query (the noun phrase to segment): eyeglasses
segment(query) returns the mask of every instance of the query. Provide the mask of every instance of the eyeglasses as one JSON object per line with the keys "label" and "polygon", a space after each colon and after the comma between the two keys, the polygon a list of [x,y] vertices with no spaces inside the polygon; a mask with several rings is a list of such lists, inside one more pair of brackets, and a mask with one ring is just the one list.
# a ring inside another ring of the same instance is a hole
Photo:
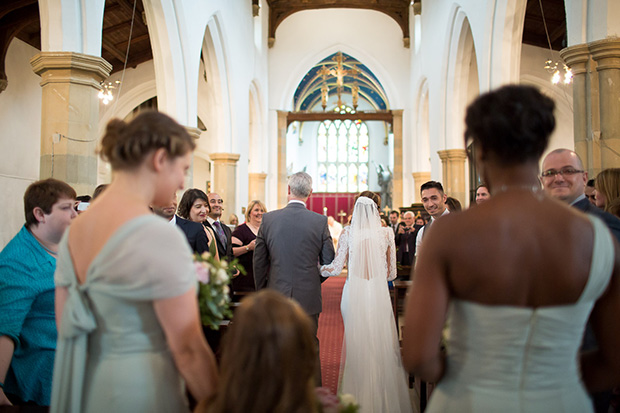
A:
{"label": "eyeglasses", "polygon": [[570,167],[566,167],[559,170],[550,169],[545,171],[541,174],[543,178],[554,178],[559,174],[563,176],[564,177],[569,177],[579,173],[583,173],[586,171],[582,170],[578,170]]}

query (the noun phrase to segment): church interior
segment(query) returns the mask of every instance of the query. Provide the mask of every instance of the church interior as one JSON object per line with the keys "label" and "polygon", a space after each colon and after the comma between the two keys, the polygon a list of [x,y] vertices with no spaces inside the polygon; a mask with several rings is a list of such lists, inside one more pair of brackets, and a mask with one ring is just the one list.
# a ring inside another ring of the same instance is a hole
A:
{"label": "church interior", "polygon": [[314,178],[315,211],[341,219],[351,204],[351,195],[367,189],[392,195],[387,204],[392,210],[419,202],[419,186],[430,179],[441,181],[448,194],[468,206],[480,177],[470,160],[463,136],[465,107],[479,94],[509,83],[533,85],[555,100],[557,124],[548,149],[569,148],[580,154],[591,176],[606,168],[620,166],[620,3],[611,0],[89,0],[9,0],[0,4],[0,179],[5,207],[0,222],[0,245],[5,246],[23,224],[22,196],[29,183],[51,176],[69,183],[79,195],[91,194],[97,185],[111,182],[110,167],[95,153],[109,119],[127,119],[144,109],[155,108],[172,116],[190,132],[197,144],[186,186],[222,194],[227,214],[242,216],[249,201],[259,198],[271,211],[286,204],[286,178],[303,169]]}

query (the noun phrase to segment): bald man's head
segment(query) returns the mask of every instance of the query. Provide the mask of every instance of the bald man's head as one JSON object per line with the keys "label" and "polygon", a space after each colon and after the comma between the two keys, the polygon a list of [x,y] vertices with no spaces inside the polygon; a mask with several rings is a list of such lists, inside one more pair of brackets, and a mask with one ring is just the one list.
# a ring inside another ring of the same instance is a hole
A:
{"label": "bald man's head", "polygon": [[544,191],[551,196],[569,204],[573,202],[584,193],[585,187],[587,180],[587,172],[584,171],[583,163],[579,156],[574,151],[567,149],[556,149],[548,154],[543,160],[542,169],[542,182]]}

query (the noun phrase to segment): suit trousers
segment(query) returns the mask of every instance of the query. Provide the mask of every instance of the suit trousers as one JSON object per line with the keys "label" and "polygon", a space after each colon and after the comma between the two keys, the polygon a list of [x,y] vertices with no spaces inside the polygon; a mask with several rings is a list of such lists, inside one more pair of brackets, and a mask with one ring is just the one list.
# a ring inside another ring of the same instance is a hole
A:
{"label": "suit trousers", "polygon": [[321,368],[320,361],[320,349],[318,335],[318,330],[319,314],[314,314],[309,316],[311,320],[312,326],[312,333],[315,337],[317,353],[316,358],[315,384],[317,388],[322,386]]}

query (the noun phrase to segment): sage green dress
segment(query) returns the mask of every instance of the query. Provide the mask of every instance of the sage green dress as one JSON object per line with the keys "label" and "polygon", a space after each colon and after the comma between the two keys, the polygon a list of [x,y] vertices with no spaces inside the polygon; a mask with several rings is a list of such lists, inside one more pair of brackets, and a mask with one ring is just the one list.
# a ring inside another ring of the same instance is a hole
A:
{"label": "sage green dress", "polygon": [[189,246],[181,231],[161,218],[149,215],[135,218],[122,225],[110,238],[89,268],[83,285],[78,284],[67,243],[68,231],[61,242],[55,279],[56,285],[68,287],[69,295],[64,307],[58,338],[51,398],[51,412],[178,412],[189,411],[183,381],[176,367],[154,310],[153,301],[182,295],[196,285],[196,277]]}

